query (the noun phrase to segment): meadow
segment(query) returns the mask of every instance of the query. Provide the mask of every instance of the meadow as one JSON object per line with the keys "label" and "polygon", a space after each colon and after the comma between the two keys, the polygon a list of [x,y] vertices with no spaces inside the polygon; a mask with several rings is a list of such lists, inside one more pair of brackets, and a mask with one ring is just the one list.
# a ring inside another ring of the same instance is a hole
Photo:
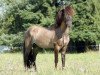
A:
{"label": "meadow", "polygon": [[75,54],[77,53],[70,54],[66,54],[66,66],[64,70],[62,72],[61,67],[61,56],[59,53],[59,59],[58,68],[56,71],[54,68],[54,55],[51,51],[51,53],[47,52],[43,53],[39,53],[37,56],[37,69],[38,71],[36,72],[32,69],[31,69],[27,71],[25,71],[23,64],[23,57],[22,53],[0,53],[0,75],[100,75],[100,53],[98,52],[90,52]]}

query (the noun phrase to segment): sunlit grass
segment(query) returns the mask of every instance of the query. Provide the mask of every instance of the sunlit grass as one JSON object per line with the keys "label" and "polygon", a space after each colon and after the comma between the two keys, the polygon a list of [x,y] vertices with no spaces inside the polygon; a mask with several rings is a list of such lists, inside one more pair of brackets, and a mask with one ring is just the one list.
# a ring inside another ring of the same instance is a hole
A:
{"label": "sunlit grass", "polygon": [[0,75],[99,75],[100,73],[100,53],[96,52],[91,52],[76,54],[66,54],[66,66],[64,70],[62,72],[61,67],[61,58],[59,53],[59,59],[58,68],[56,71],[54,68],[54,54],[52,53],[48,53],[48,52],[46,53],[42,53],[44,54],[39,53],[37,57],[37,70],[38,70],[37,72],[33,71],[33,69],[26,71],[25,70],[23,64],[23,55],[20,53],[6,53],[0,54]]}

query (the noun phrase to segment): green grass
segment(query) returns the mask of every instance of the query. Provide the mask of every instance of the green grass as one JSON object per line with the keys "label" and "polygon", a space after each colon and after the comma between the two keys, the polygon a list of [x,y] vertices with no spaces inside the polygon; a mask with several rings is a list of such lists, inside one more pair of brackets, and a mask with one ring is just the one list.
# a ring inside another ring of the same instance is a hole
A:
{"label": "green grass", "polygon": [[53,53],[45,53],[43,54],[39,53],[37,57],[37,68],[38,72],[34,72],[34,70],[33,69],[26,71],[25,70],[23,64],[23,60],[22,56],[23,57],[21,53],[6,53],[0,54],[0,75],[100,75],[100,53],[98,52],[86,52],[88,53],[72,54],[66,54],[66,66],[64,70],[62,72],[61,67],[61,58],[59,53],[59,59],[58,68],[56,71],[54,68],[54,57]]}

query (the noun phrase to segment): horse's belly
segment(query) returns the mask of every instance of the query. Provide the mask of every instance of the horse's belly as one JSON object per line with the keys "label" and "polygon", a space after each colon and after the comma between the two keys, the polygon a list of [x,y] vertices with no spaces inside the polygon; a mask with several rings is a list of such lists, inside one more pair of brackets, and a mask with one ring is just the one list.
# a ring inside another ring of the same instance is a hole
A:
{"label": "horse's belly", "polygon": [[38,43],[40,44],[35,44],[38,46],[42,48],[53,48],[53,45],[42,44]]}
{"label": "horse's belly", "polygon": [[34,43],[38,46],[42,48],[53,48],[53,43],[51,39],[53,39],[51,37],[41,36],[42,37],[38,37],[38,38],[34,40]]}
{"label": "horse's belly", "polygon": [[36,41],[35,44],[40,47],[43,48],[53,48],[53,43],[50,43],[50,40],[49,42],[47,41]]}

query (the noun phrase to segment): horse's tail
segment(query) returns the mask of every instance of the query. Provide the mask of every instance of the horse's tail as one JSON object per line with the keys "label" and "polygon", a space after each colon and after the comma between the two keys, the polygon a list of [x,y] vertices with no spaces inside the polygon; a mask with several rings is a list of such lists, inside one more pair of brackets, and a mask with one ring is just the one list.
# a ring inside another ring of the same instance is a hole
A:
{"label": "horse's tail", "polygon": [[32,38],[28,32],[26,32],[23,46],[23,54],[24,64],[25,68],[31,68],[32,66],[33,64],[34,66],[34,60],[35,62],[34,55],[34,54],[32,50]]}

